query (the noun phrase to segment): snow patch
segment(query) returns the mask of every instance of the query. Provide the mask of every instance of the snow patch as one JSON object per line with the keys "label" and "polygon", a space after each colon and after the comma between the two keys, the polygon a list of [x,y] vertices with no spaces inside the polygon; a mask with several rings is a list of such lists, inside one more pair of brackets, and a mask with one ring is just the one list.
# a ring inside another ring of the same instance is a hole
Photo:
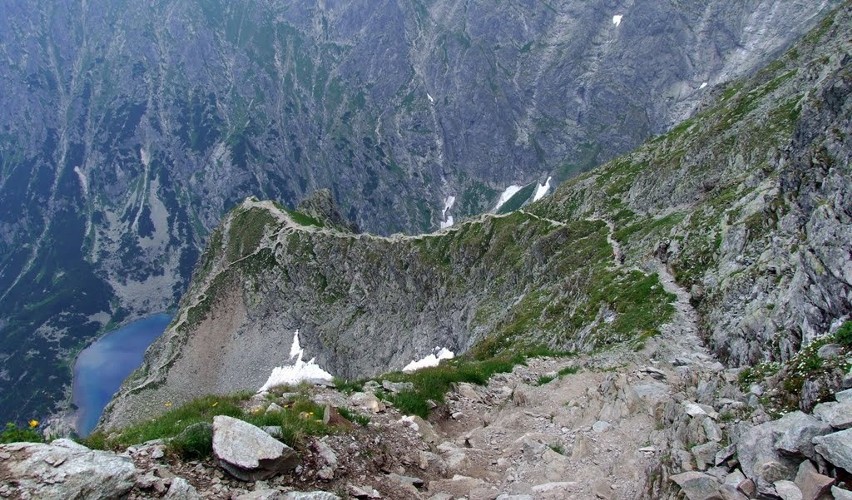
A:
{"label": "snow patch", "polygon": [[534,196],[533,201],[537,201],[542,198],[547,194],[550,189],[550,184],[552,177],[548,177],[545,183],[538,185],[536,192]]}
{"label": "snow patch", "polygon": [[84,197],[88,197],[88,183],[87,179],[82,171],[79,166],[75,166],[73,170],[77,175],[79,180]]}
{"label": "snow patch", "polygon": [[612,18],[612,23],[617,27],[621,24],[623,17],[623,15],[614,15]]}
{"label": "snow patch", "polygon": [[494,209],[495,212],[499,210],[501,206],[514,196],[516,193],[522,189],[522,186],[515,185],[511,185],[506,188],[502,194],[501,194],[497,204]]}
{"label": "snow patch", "polygon": [[446,218],[446,214],[448,210],[450,210],[453,206],[456,200],[457,199],[453,196],[448,196],[445,200],[444,204],[444,208],[442,212],[442,218]]}
{"label": "snow patch", "polygon": [[431,353],[422,359],[417,361],[413,361],[404,367],[402,371],[405,372],[412,372],[424,368],[438,366],[441,360],[450,359],[454,358],[455,356],[453,352],[445,348],[435,347]]}
{"label": "snow patch", "polygon": [[443,229],[453,226],[454,222],[453,216],[449,216],[445,221],[440,222],[440,228]]}
{"label": "snow patch", "polygon": [[708,86],[708,82],[704,82],[700,85],[699,89],[703,89],[707,87]]}
{"label": "snow patch", "polygon": [[427,96],[430,102],[434,104],[434,100],[432,96],[428,93],[427,92]]}
{"label": "snow patch", "polygon": [[297,358],[293,365],[278,367],[274,368],[266,383],[260,388],[258,392],[263,392],[268,390],[273,387],[288,384],[296,384],[302,381],[331,381],[334,377],[315,363],[315,357],[306,362],[303,361],[304,351],[300,346],[298,329],[296,330],[290,352],[290,359]]}

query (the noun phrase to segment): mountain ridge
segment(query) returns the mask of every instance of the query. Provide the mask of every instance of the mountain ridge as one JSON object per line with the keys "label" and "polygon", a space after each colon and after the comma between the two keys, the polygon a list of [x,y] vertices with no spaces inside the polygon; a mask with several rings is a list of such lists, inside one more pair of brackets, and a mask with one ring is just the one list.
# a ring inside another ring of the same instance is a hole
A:
{"label": "mountain ridge", "polygon": [[[716,102],[666,135],[655,138],[638,150],[564,184],[553,195],[505,217],[486,216],[430,236],[378,238],[296,225],[254,234],[247,245],[226,228],[247,209],[230,214],[220,239],[214,237],[182,306],[182,314],[148,352],[142,369],[125,384],[106,412],[102,424],[107,428],[160,412],[165,401],[189,399],[197,391],[170,374],[193,364],[173,355],[197,356],[183,345],[207,322],[229,318],[226,304],[242,303],[240,316],[213,341],[232,353],[262,345],[251,375],[228,363],[215,364],[245,389],[286,358],[294,330],[300,330],[300,344],[328,371],[346,378],[375,375],[424,356],[437,346],[482,357],[535,344],[585,353],[604,348],[641,350],[672,316],[674,297],[665,292],[658,276],[672,274],[697,307],[700,333],[715,354],[734,366],[790,359],[803,345],[836,329],[850,313],[850,284],[842,277],[851,263],[840,249],[847,248],[849,177],[849,8],[840,8],[785,55],[750,78],[730,85]],[[227,286],[204,280],[210,274],[234,272]],[[226,255],[242,258],[262,253],[231,268]],[[238,388],[225,382],[205,388],[213,392]],[[823,197],[833,200],[814,211],[810,200]],[[816,254],[823,272],[810,260]],[[241,344],[226,339],[251,338]],[[809,248],[799,252],[801,238]],[[268,208],[271,219],[280,209]],[[465,282],[461,292],[454,279]]]}

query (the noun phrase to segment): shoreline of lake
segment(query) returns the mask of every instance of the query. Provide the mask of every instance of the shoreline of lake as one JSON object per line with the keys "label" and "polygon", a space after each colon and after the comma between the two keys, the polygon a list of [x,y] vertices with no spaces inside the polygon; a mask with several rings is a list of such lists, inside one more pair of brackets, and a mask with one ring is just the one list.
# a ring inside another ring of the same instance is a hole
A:
{"label": "shoreline of lake", "polygon": [[72,373],[72,402],[76,408],[73,419],[73,427],[80,436],[86,436],[94,429],[105,407],[126,378],[141,365],[145,351],[165,330],[171,322],[172,316],[167,313],[160,313],[137,319],[105,334],[84,349],[75,357]]}

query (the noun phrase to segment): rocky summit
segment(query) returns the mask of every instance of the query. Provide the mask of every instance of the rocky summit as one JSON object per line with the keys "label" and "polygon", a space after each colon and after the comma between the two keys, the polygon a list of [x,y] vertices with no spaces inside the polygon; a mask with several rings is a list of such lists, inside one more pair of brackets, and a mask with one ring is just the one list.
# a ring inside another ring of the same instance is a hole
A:
{"label": "rocky summit", "polygon": [[[252,196],[239,203],[212,233],[171,326],[147,351],[142,367],[126,380],[107,408],[96,432],[78,444],[64,440],[0,445],[0,494],[16,498],[47,497],[409,499],[823,499],[852,497],[852,147],[852,6],[845,4],[830,13],[785,52],[747,76],[710,89],[689,118],[624,155],[562,183],[551,195],[496,213],[460,218],[438,232],[415,235],[361,233],[370,226],[337,206],[335,191],[319,191],[294,209]],[[102,463],[99,489],[83,485],[78,472],[91,462]],[[627,27],[628,17],[612,17],[614,28]]]}

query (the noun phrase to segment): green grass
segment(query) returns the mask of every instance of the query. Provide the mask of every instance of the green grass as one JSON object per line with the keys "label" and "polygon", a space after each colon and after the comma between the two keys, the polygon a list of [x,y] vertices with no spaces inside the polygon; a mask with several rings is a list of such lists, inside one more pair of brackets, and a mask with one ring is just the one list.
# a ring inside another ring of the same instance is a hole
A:
{"label": "green grass", "polygon": [[545,385],[554,380],[558,377],[555,376],[547,375],[541,375],[537,380],[536,385],[540,386]]}
{"label": "green grass", "polygon": [[493,374],[510,372],[516,365],[525,362],[526,357],[522,355],[497,357],[485,360],[478,360],[467,357],[461,357],[441,362],[439,366],[426,368],[410,373],[395,372],[382,376],[381,379],[396,382],[411,382],[414,386],[413,391],[406,391],[396,394],[380,393],[379,396],[393,404],[401,413],[417,415],[427,419],[430,407],[429,400],[439,404],[444,401],[445,394],[449,392],[453,384],[462,382],[485,385]]}
{"label": "green grass", "polygon": [[370,418],[367,416],[344,407],[340,407],[338,410],[341,416],[346,419],[353,423],[366,427],[370,422]]}
{"label": "green grass", "polygon": [[19,427],[15,424],[10,422],[6,424],[5,429],[0,434],[0,444],[3,444],[17,442],[27,442],[42,443],[45,441],[43,436],[34,429],[26,427]]}
{"label": "green grass", "polygon": [[[99,431],[79,441],[90,448],[119,450],[131,445],[157,439],[165,439],[168,452],[186,459],[200,459],[209,456],[212,450],[212,431],[210,426],[215,416],[224,415],[234,417],[257,426],[279,426],[282,432],[281,441],[292,447],[299,447],[308,436],[327,435],[335,430],[323,423],[323,407],[313,402],[303,392],[280,403],[284,410],[280,412],[246,412],[241,406],[251,395],[245,392],[227,396],[207,396],[196,399],[157,418],[122,429],[115,434],[107,435]],[[364,425],[363,417],[350,415],[355,422]]]}

